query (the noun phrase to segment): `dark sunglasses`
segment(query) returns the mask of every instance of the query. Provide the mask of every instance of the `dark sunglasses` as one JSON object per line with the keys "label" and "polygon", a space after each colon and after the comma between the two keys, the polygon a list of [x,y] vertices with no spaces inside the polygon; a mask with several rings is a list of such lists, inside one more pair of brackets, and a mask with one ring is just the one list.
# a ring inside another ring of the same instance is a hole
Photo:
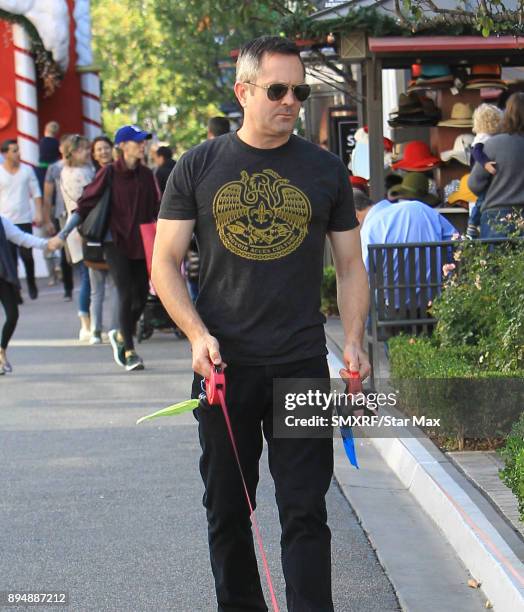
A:
{"label": "dark sunglasses", "polygon": [[301,84],[288,86],[288,85],[280,83],[276,83],[268,85],[260,85],[250,82],[246,82],[246,83],[266,90],[268,99],[272,101],[279,101],[285,97],[289,89],[293,90],[294,95],[298,101],[303,102],[308,98],[311,92],[311,87],[306,84]]}

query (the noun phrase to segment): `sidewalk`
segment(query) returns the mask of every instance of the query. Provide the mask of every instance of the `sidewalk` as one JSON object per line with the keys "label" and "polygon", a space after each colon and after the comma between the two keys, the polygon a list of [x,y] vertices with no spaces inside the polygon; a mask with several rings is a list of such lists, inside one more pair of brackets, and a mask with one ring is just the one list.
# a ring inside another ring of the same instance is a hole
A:
{"label": "sidewalk", "polygon": [[[202,484],[198,470],[199,448],[195,422],[191,414],[134,426],[138,417],[187,397],[191,380],[189,345],[170,334],[157,334],[137,347],[147,366],[144,372],[127,373],[113,363],[109,346],[80,345],[77,340],[78,322],[75,303],[63,303],[60,288],[48,289],[40,282],[41,296],[34,302],[27,300],[21,308],[20,322],[9,354],[15,372],[0,378],[0,459],[3,487],[0,505],[0,589],[51,589],[68,591],[71,604],[65,610],[100,612],[188,612],[216,610],[207,545],[206,522],[202,501]],[[334,481],[327,498],[333,538],[333,589],[337,612],[394,612],[400,609],[393,588],[354,513]],[[257,511],[282,612],[286,609],[280,563],[280,531],[266,455],[262,460]]]}
{"label": "sidewalk", "polygon": [[[418,516],[425,515],[440,532],[440,538],[453,548],[456,559],[467,565],[490,598],[497,603],[494,609],[507,610],[524,610],[524,566],[521,562],[524,554],[524,541],[517,535],[513,526],[504,518],[487,497],[482,494],[428,438],[413,438],[407,429],[404,433],[399,429],[398,438],[380,439],[370,439],[371,445],[380,458],[397,477],[401,485],[419,505]],[[328,321],[327,330],[335,360],[344,341],[339,319],[333,318]],[[388,571],[402,604],[403,592],[408,588],[402,576],[395,576]],[[381,353],[376,374],[377,379],[387,380],[389,364]],[[472,467],[486,459],[481,455],[473,458],[470,454],[468,461],[471,473],[479,470]],[[392,530],[384,539],[387,559],[387,547],[396,536]],[[345,491],[353,503],[353,492],[350,485]],[[402,416],[396,410],[387,410],[395,416]],[[381,559],[381,547],[377,544],[377,551]],[[338,479],[344,479],[345,475],[336,474]],[[338,364],[334,364],[333,371],[337,372]],[[454,461],[464,461],[455,455]]]}

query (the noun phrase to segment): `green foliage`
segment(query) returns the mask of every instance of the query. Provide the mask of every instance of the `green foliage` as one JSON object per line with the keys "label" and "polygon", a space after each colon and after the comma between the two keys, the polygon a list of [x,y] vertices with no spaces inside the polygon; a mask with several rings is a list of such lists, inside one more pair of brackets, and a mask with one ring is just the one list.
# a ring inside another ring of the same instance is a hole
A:
{"label": "green foliage", "polygon": [[177,144],[179,153],[203,140],[206,134],[205,126],[209,117],[220,114],[219,105],[233,102],[234,63],[229,53],[247,40],[262,34],[281,34],[281,18],[291,12],[290,5],[299,14],[311,13],[314,7],[312,3],[303,1],[292,3],[281,0],[266,0],[255,2],[248,0],[115,0],[109,3],[105,0],[92,0],[92,16],[96,61],[100,65],[103,84],[104,127],[109,131],[131,119],[158,133],[159,138]]}
{"label": "green foliage", "polygon": [[405,414],[440,419],[440,428],[429,431],[445,446],[462,450],[467,440],[481,440],[491,448],[496,447],[508,432],[522,406],[524,370],[502,373],[498,371],[480,370],[477,365],[478,355],[476,348],[468,345],[448,347],[439,346],[427,337],[412,338],[405,336],[398,336],[388,341],[390,356],[391,378],[399,399],[399,407]]}
{"label": "green foliage", "polygon": [[[455,252],[455,268],[442,293],[432,304],[432,313],[438,320],[432,338],[399,336],[388,341],[392,379],[399,389],[403,410],[410,414],[441,418],[442,426],[436,434],[455,437],[455,445],[461,450],[467,437],[482,438],[494,446],[506,434],[523,405],[524,353],[524,240],[515,239],[492,247],[475,241],[465,241]],[[523,229],[517,225],[515,233]]]}
{"label": "green foliage", "polygon": [[509,372],[524,368],[524,241],[520,240],[513,243],[506,243],[493,248],[475,241],[467,241],[456,254],[457,268],[447,284],[442,294],[433,304],[432,313],[438,320],[433,339],[440,348],[473,347],[477,354],[477,366],[479,370]]}
{"label": "green foliage", "polygon": [[524,33],[524,24],[522,20],[523,2],[519,1],[510,5],[501,0],[459,0],[452,6],[442,7],[442,3],[435,3],[430,0],[402,0],[402,12],[400,16],[406,25],[411,25],[413,31],[421,31],[431,29],[440,29],[440,33],[449,33],[449,29],[458,26],[464,29],[463,33],[480,33],[484,36],[507,34],[518,35]]}
{"label": "green foliage", "polygon": [[364,31],[371,36],[401,35],[406,33],[406,28],[402,27],[396,19],[377,10],[372,6],[368,6],[349,11],[345,16],[334,19],[316,20],[311,20],[309,15],[303,12],[295,12],[284,17],[281,22],[281,28],[288,36],[293,37],[297,36],[303,39],[322,39],[331,32],[349,33],[357,31]]}
{"label": "green foliage", "polygon": [[321,287],[321,310],[326,315],[339,315],[337,300],[337,285],[335,269],[332,265],[324,268],[323,277]]}
{"label": "green foliage", "polygon": [[519,420],[515,423],[511,432],[507,439],[505,447],[499,451],[505,462],[505,468],[500,471],[500,476],[503,481],[513,492],[517,497],[519,508],[520,519],[524,522],[524,411]]}

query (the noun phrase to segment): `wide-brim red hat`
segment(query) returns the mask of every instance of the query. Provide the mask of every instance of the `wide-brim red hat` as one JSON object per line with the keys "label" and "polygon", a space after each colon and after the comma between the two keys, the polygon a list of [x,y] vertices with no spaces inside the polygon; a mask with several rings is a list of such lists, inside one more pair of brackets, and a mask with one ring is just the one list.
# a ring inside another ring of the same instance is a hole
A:
{"label": "wide-brim red hat", "polygon": [[422,141],[411,141],[406,145],[402,159],[390,165],[394,169],[399,169],[421,171],[427,170],[437,166],[441,163],[440,159],[432,154],[428,145]]}

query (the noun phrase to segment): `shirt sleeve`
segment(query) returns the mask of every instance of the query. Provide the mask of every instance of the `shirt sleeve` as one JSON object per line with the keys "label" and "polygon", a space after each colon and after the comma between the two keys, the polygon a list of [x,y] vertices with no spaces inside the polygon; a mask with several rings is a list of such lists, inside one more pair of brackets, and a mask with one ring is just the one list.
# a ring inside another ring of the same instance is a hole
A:
{"label": "shirt sleeve", "polygon": [[168,179],[162,199],[160,208],[159,219],[174,220],[191,220],[197,218],[197,208],[194,190],[193,171],[194,155],[188,154],[184,154],[180,159],[175,166]]}
{"label": "shirt sleeve", "polygon": [[36,174],[32,168],[28,168],[29,178],[29,187],[32,198],[41,198],[42,194],[40,188]]}
{"label": "shirt sleeve", "polygon": [[467,182],[469,188],[475,195],[479,195],[485,191],[489,185],[491,177],[491,175],[486,171],[482,165],[476,162],[469,177]]}
{"label": "shirt sleeve", "polygon": [[30,248],[46,249],[48,241],[21,230],[5,217],[1,217],[1,221],[3,226],[7,240],[21,247]]}
{"label": "shirt sleeve", "polygon": [[55,170],[56,166],[53,164],[47,168],[45,176],[44,182],[52,183],[54,184],[56,176],[55,175]]}
{"label": "shirt sleeve", "polygon": [[484,143],[476,143],[472,149],[472,156],[476,163],[477,161],[483,168],[486,163],[490,161],[490,160],[484,152]]}
{"label": "shirt sleeve", "polygon": [[353,229],[359,225],[356,216],[353,198],[353,194],[350,182],[349,174],[343,164],[339,162],[337,175],[338,185],[336,202],[332,208],[327,230],[330,231],[345,231]]}

